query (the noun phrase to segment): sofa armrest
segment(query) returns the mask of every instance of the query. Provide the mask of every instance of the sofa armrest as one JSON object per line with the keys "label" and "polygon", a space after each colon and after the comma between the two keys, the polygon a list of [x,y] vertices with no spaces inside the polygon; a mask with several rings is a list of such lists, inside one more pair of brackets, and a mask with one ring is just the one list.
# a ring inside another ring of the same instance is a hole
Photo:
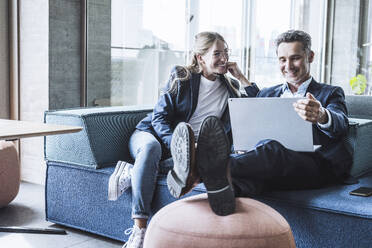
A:
{"label": "sofa armrest", "polygon": [[84,108],[51,111],[46,111],[44,117],[45,123],[80,126],[84,129],[77,133],[49,136],[45,136],[44,149],[44,154],[45,160],[72,164],[96,169],[106,167],[114,164],[119,160],[133,162],[129,153],[128,146],[128,142],[129,138],[133,132],[137,123],[146,116],[146,114],[152,111],[151,106],[129,106],[125,107]]}
{"label": "sofa armrest", "polygon": [[353,155],[353,163],[350,171],[350,175],[355,177],[359,177],[372,171],[372,120],[366,119],[349,118],[349,132],[345,141],[346,146]]}

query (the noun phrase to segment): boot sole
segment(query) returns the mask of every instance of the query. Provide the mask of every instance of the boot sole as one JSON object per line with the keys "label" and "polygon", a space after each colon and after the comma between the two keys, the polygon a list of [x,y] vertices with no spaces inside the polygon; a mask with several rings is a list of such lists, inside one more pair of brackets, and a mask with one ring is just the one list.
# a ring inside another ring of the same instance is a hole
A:
{"label": "boot sole", "polygon": [[209,203],[212,209],[217,215],[224,216],[234,213],[235,209],[235,196],[227,176],[229,155],[230,151],[229,141],[220,122],[217,117],[208,117],[202,124],[200,130],[196,155],[197,167],[199,169],[199,173],[207,190]]}
{"label": "boot sole", "polygon": [[175,129],[172,137],[171,144],[171,152],[173,160],[174,165],[172,169],[168,172],[167,179],[167,183],[169,191],[173,197],[178,198],[187,193],[191,189],[190,180],[190,172],[195,170],[195,140],[192,129],[189,124],[185,123],[179,123]]}

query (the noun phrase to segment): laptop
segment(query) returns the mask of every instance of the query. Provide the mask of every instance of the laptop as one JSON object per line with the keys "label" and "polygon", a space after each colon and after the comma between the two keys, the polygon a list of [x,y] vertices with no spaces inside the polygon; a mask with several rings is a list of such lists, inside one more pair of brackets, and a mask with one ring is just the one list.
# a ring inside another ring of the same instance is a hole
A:
{"label": "laptop", "polygon": [[302,98],[289,98],[269,97],[267,98],[229,98],[228,101],[231,123],[234,148],[236,152],[242,151],[243,152],[253,150],[258,142],[265,139],[272,139],[278,141],[287,148],[295,151],[308,152],[313,152],[321,146],[314,146],[313,142],[312,123],[304,120],[294,111],[293,103]]}

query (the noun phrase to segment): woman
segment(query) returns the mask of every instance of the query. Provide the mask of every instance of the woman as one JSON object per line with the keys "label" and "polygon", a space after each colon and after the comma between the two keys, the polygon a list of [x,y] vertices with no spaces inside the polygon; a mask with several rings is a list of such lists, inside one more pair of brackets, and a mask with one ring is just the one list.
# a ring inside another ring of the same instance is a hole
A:
{"label": "woman", "polygon": [[[170,151],[172,135],[177,124],[184,122],[189,130],[190,135],[197,138],[200,125],[204,118],[211,115],[216,116],[221,119],[225,126],[225,132],[230,133],[230,126],[226,100],[230,97],[240,97],[239,82],[225,76],[228,70],[234,75],[242,75],[235,63],[228,62],[229,57],[227,44],[222,36],[214,32],[203,32],[196,35],[194,47],[190,65],[186,66],[176,66],[172,71],[165,92],[160,98],[153,111],[139,123],[129,141],[129,150],[135,161],[134,165],[119,161],[114,173],[110,178],[113,183],[115,175],[121,175],[119,188],[110,186],[116,189],[111,195],[111,199],[116,200],[128,187],[132,186],[132,217],[135,225],[130,229],[131,235],[124,247],[138,248],[142,247],[148,219],[151,211],[151,203],[154,193],[159,161],[166,158],[170,157]],[[178,197],[188,192],[171,192],[174,196]]]}

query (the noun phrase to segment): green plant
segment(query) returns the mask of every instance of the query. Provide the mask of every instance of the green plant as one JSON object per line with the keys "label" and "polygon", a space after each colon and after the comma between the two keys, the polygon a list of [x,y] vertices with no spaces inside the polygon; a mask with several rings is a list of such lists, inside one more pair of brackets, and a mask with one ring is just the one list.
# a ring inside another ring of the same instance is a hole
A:
{"label": "green plant", "polygon": [[367,84],[367,80],[365,76],[361,74],[359,74],[356,76],[351,78],[350,81],[350,85],[352,90],[354,94],[360,95],[363,94],[366,88]]}

